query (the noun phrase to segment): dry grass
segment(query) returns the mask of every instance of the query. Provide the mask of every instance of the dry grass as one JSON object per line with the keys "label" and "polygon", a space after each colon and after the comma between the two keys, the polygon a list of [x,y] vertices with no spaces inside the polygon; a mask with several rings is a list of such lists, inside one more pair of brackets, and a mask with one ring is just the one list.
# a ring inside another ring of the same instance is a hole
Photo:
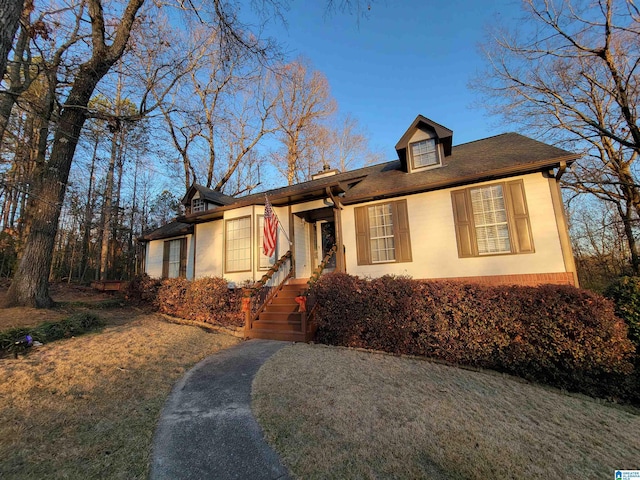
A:
{"label": "dry grass", "polygon": [[[72,304],[80,302],[86,305],[98,305],[105,302],[113,301],[115,297],[109,294],[99,292],[89,287],[63,283],[55,283],[50,286],[50,293],[55,302],[60,302],[58,307],[51,309],[39,309],[27,307],[0,308],[0,331],[22,327],[34,327],[44,322],[57,322],[80,310],[87,310],[87,306],[78,308]],[[0,282],[0,305],[3,302],[8,282]]]}
{"label": "dry grass", "polygon": [[238,342],[236,338],[226,335],[205,333],[199,328],[170,324],[155,315],[137,315],[131,311],[109,311],[110,322],[117,324],[106,329],[103,333],[87,335],[46,345],[17,360],[0,360],[0,478],[24,479],[63,478],[101,479],[110,478],[147,478],[152,436],[161,409],[173,384],[190,367],[204,357]]}
{"label": "dry grass", "polygon": [[571,396],[489,372],[478,373],[423,361],[330,347],[298,344],[280,351],[261,368],[253,383],[253,408],[268,439],[298,478],[463,478],[468,479],[509,478],[613,478],[614,469],[638,469],[640,458],[640,415],[584,397]]}

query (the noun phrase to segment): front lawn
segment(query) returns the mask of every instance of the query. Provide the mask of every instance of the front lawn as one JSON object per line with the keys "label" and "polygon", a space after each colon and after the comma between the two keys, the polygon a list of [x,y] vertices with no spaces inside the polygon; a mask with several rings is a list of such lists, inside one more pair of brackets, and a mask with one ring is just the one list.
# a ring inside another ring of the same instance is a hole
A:
{"label": "front lawn", "polygon": [[167,323],[158,315],[136,314],[131,308],[97,313],[105,316],[110,326],[102,332],[59,341],[31,350],[27,356],[17,359],[0,359],[0,478],[23,479],[61,478],[96,479],[121,478],[148,478],[152,438],[161,409],[174,383],[196,362],[217,351],[237,343],[239,339],[227,335],[207,333],[198,328]]}
{"label": "front lawn", "polygon": [[475,372],[420,360],[317,345],[296,344],[280,351],[261,368],[253,383],[253,408],[267,438],[296,477],[305,479],[320,478],[379,478],[488,479],[613,478],[615,469],[640,469],[640,414],[635,410],[619,408],[584,396],[566,395],[556,390],[526,383],[512,377],[491,372]]}

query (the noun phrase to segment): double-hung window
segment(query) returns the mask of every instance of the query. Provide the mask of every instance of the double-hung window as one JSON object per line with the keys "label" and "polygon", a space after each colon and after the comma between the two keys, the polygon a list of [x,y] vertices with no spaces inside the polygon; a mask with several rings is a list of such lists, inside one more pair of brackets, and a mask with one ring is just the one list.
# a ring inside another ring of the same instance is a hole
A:
{"label": "double-hung window", "polygon": [[247,216],[225,221],[225,272],[242,272],[251,270],[251,217]]}
{"label": "double-hung window", "polygon": [[407,203],[405,199],[398,201],[393,201],[355,208],[355,213],[357,248],[357,259],[359,265],[369,265],[381,263],[404,262],[412,262]]}
{"label": "double-hung window", "polygon": [[440,163],[439,160],[437,146],[435,139],[428,139],[419,141],[410,144],[411,157],[412,165],[412,169],[437,165]]}
{"label": "double-hung window", "polygon": [[472,257],[488,255],[516,253],[533,253],[534,249],[529,217],[524,190],[524,183],[520,180],[468,188],[451,192],[459,257]]}
{"label": "double-hung window", "polygon": [[388,203],[368,207],[367,209],[369,224],[369,234],[371,253],[371,262],[375,263],[395,261],[395,251],[392,204]]}
{"label": "double-hung window", "polygon": [[181,238],[179,239],[164,241],[163,264],[163,269],[162,278],[169,278],[186,277],[186,270],[187,248],[186,238]]}

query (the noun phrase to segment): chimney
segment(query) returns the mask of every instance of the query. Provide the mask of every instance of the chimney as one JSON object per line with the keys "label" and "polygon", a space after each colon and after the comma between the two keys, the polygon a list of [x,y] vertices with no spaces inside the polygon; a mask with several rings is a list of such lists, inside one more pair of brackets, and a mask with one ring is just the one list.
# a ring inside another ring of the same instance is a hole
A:
{"label": "chimney", "polygon": [[317,173],[312,175],[312,180],[316,180],[322,178],[331,176],[335,175],[340,172],[336,169],[331,169],[329,165],[326,162],[323,166],[323,170]]}

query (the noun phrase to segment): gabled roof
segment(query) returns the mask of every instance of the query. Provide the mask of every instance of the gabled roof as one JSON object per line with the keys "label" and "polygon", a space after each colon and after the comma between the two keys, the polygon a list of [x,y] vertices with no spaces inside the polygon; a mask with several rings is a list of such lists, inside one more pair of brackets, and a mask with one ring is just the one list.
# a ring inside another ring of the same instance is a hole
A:
{"label": "gabled roof", "polygon": [[167,224],[139,237],[138,241],[143,241],[143,242],[179,236],[193,233],[194,229],[194,224],[188,224],[176,221],[174,221]]}
{"label": "gabled roof", "polygon": [[404,167],[406,167],[406,150],[412,137],[416,131],[420,130],[427,131],[433,131],[443,147],[445,157],[450,155],[452,147],[453,131],[421,115],[418,115],[411,125],[406,131],[395,146],[398,156]]}
{"label": "gabled roof", "polygon": [[221,192],[193,183],[181,201],[181,203],[185,205],[189,204],[196,192],[199,192],[200,198],[214,204],[221,206],[233,203],[236,199],[233,197],[226,195]]}
{"label": "gabled roof", "polygon": [[180,217],[180,221],[197,223],[223,217],[224,211],[251,205],[265,205],[265,193],[268,197],[273,206],[283,206],[327,197],[327,188],[330,188],[333,194],[343,193],[375,171],[377,166],[362,168],[292,185],[278,188],[234,199],[234,203],[201,212],[193,213]]}

